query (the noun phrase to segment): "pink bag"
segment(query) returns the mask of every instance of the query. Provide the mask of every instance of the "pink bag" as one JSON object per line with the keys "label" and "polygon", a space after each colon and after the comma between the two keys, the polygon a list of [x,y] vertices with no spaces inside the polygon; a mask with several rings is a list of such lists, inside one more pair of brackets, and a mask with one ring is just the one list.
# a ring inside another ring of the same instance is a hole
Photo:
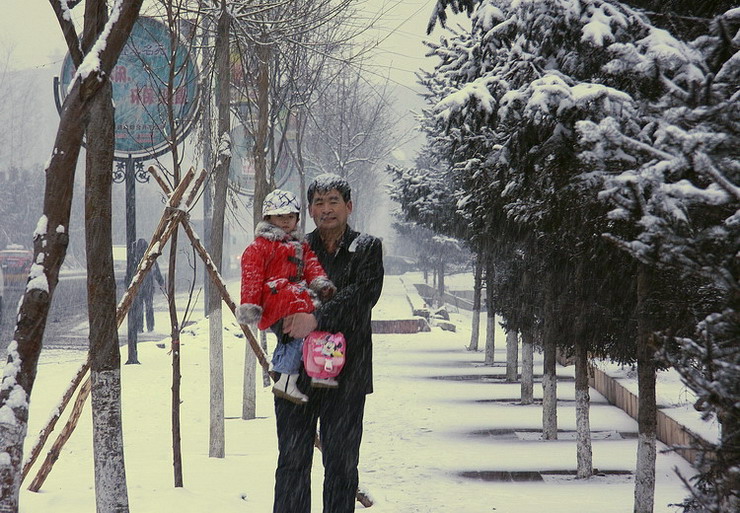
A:
{"label": "pink bag", "polygon": [[304,366],[309,377],[323,379],[336,377],[340,372],[345,363],[346,343],[345,339],[342,333],[333,334],[328,332],[318,331],[313,331],[304,339],[303,350],[303,354]]}

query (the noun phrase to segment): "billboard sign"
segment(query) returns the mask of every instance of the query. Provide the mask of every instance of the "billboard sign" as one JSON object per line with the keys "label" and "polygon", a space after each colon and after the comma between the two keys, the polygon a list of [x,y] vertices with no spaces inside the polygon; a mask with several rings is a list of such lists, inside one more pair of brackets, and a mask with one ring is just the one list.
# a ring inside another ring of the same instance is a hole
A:
{"label": "billboard sign", "polygon": [[[139,17],[112,73],[110,79],[112,84],[115,109],[115,150],[117,158],[126,158],[130,155],[136,159],[152,158],[167,151],[167,141],[170,137],[167,107],[167,89],[170,61],[174,56],[175,72],[171,102],[177,126],[174,132],[179,143],[188,132],[196,118],[198,108],[197,69],[188,47],[180,41],[171,49],[170,32],[167,26],[154,18]],[[68,53],[63,63],[59,85],[62,102],[75,75],[75,68]]]}

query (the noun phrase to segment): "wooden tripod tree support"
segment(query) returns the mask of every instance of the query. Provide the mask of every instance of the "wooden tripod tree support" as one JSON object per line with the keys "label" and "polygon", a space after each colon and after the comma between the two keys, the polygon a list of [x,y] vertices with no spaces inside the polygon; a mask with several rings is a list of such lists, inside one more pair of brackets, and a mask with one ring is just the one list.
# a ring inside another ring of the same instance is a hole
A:
{"label": "wooden tripod tree support", "polygon": [[[178,209],[181,200],[195,173],[191,168],[168,201],[167,206],[143,259],[139,264],[131,283],[121,299],[117,308],[116,318],[117,326],[121,325],[145,276],[153,266],[156,259],[161,253],[161,249],[171,236],[181,219],[185,217],[186,213]],[[90,380],[88,376],[78,394],[75,407],[29,487],[30,491],[38,491],[50,472],[62,448],[71,435],[79,420],[83,406],[90,391]],[[23,467],[21,481],[25,479],[30,469],[36,461],[55,426],[68,404],[75,391],[90,370],[89,361],[82,365],[65,392],[59,406],[45,426],[40,432],[39,437]],[[195,184],[202,184],[202,179]],[[192,194],[189,199],[196,197]]]}
{"label": "wooden tripod tree support", "polygon": [[[169,198],[165,211],[153,235],[147,251],[138,266],[131,283],[119,303],[116,316],[117,326],[121,325],[145,276],[152,268],[162,249],[179,225],[183,227],[194,248],[202,260],[213,283],[219,291],[225,304],[235,316],[237,306],[231,297],[221,276],[191,225],[186,211],[179,209],[180,203],[195,174],[192,168],[173,192],[152,165],[148,170]],[[72,413],[51,449],[28,489],[35,492],[39,490],[57,460],[62,448],[73,432],[79,420],[85,402],[90,392],[90,380],[88,376],[79,392]],[[65,393],[59,407],[45,427],[41,430],[39,438],[23,468],[22,480],[25,478],[30,468],[36,460],[55,425],[79,384],[90,369],[87,361],[80,369]],[[247,325],[239,325],[262,368],[267,372],[270,366],[265,352]],[[186,208],[191,205],[206,177],[206,171],[203,170],[191,189],[186,202]],[[373,503],[365,492],[358,490],[355,498],[365,507],[371,507]],[[314,441],[316,448],[322,450],[318,433]]]}

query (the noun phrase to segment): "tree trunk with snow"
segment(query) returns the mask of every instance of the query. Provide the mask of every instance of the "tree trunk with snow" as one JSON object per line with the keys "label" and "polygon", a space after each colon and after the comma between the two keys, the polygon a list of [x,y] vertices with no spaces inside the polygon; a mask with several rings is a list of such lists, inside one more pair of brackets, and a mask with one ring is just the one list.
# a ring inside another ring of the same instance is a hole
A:
{"label": "tree trunk with snow", "polygon": [[[222,0],[217,30],[215,56],[216,63],[218,114],[218,129],[219,139],[217,160],[213,180],[214,184],[213,213],[210,234],[210,243],[211,259],[216,268],[220,271],[222,267],[224,223],[229,170],[231,158],[230,125],[230,46],[229,42],[230,20],[226,1]],[[219,291],[214,287],[209,287],[209,364],[210,374],[210,413],[209,436],[209,456],[221,458],[225,456],[224,380],[222,303]]]}
{"label": "tree trunk with snow", "polygon": [[[256,359],[253,351],[247,343],[245,350],[243,380],[242,409],[242,420],[251,420],[256,418]],[[263,331],[261,336],[265,336]],[[253,330],[257,328],[255,326]]]}
{"label": "tree trunk with snow", "polygon": [[[37,366],[50,305],[69,241],[69,223],[75,171],[92,100],[106,82],[136,20],[142,0],[122,0],[117,18],[112,21],[105,48],[92,57],[99,66],[75,80],[63,105],[53,150],[46,169],[46,182],[42,214],[34,234],[34,260],[19,308],[13,342],[8,346],[8,357],[0,387],[0,512],[18,512],[23,444],[27,430],[29,401],[35,380]],[[58,2],[53,6],[70,46],[75,63],[82,63],[82,57],[74,26]]]}
{"label": "tree trunk with snow", "polygon": [[511,329],[506,334],[507,363],[506,364],[506,382],[516,382],[518,377],[518,331]]}
{"label": "tree trunk with snow", "polygon": [[99,371],[91,370],[91,405],[93,412],[93,431],[96,507],[98,513],[124,513],[129,511],[124,455],[124,447],[122,431],[121,384],[121,372],[119,368]]}
{"label": "tree trunk with snow", "polygon": [[548,317],[544,320],[543,337],[543,375],[542,379],[543,393],[543,439],[548,440],[553,440],[557,439],[557,388],[556,365],[556,354],[557,348],[555,342],[555,338],[551,332],[553,321],[550,317],[552,314],[548,312]]}
{"label": "tree trunk with snow", "polygon": [[577,477],[581,479],[590,478],[593,474],[592,451],[589,414],[590,408],[590,401],[588,375],[589,371],[587,345],[578,339],[575,342],[575,387],[576,409],[577,453]]}
{"label": "tree trunk with snow", "polygon": [[[113,152],[115,143],[112,86],[107,82],[92,102],[91,116],[87,131],[85,198],[85,216],[88,306],[93,434],[96,506],[98,513],[125,513],[129,511],[125,469],[122,425],[120,356],[116,317],[116,287],[112,251],[112,180]],[[102,30],[107,19],[107,1],[86,2],[84,48],[86,52]]]}
{"label": "tree trunk with snow", "polygon": [[471,336],[470,343],[467,350],[474,351],[478,351],[480,324],[481,305],[482,275],[483,267],[481,254],[479,251],[476,255],[474,266],[474,290],[472,314]]}
{"label": "tree trunk with snow", "polygon": [[[260,334],[260,344],[264,352],[267,353],[268,348],[267,341],[267,336],[265,331],[261,329]],[[270,386],[272,382],[270,375],[267,369],[263,369],[263,386],[266,387]]]}
{"label": "tree trunk with snow", "polygon": [[492,260],[488,259],[486,263],[486,301],[487,317],[485,355],[484,365],[493,365],[495,360],[495,321],[494,300],[493,296],[494,290],[494,269]]}
{"label": "tree trunk with snow", "polygon": [[252,420],[256,418],[256,377],[257,359],[255,351],[247,345],[245,352],[243,372],[242,415],[242,420]]}
{"label": "tree trunk with snow", "polygon": [[521,405],[528,405],[533,403],[534,376],[533,367],[534,345],[530,329],[522,330],[522,360],[521,383]]}
{"label": "tree trunk with snow", "polygon": [[638,436],[637,461],[635,475],[634,504],[634,513],[652,513],[654,505],[657,423],[656,389],[656,372],[654,359],[655,347],[652,325],[650,321],[651,313],[651,308],[649,296],[652,289],[652,272],[647,266],[642,265],[637,277],[638,317],[637,367],[638,377]]}
{"label": "tree trunk with snow", "polygon": [[557,439],[557,389],[556,366],[556,349],[554,343],[548,342],[546,338],[544,346],[543,381],[543,439],[548,440],[553,440]]}

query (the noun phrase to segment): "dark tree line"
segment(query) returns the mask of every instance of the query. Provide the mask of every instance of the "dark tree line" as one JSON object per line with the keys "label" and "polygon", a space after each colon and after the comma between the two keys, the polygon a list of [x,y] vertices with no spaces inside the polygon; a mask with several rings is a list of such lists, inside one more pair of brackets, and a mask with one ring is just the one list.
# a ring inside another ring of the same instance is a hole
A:
{"label": "dark tree line", "polygon": [[[428,142],[413,169],[391,169],[406,219],[462,240],[486,261],[495,308],[510,329],[531,330],[544,350],[554,345],[576,356],[583,365],[587,354],[638,365],[640,402],[638,467],[636,472],[635,511],[652,511],[655,447],[655,371],[672,364],[699,398],[702,409],[722,422],[722,442],[703,447],[700,474],[685,505],[689,511],[733,511],[737,504],[738,422],[738,316],[740,169],[736,166],[740,144],[738,101],[738,12],[718,3],[640,2],[638,10],[622,3],[597,0],[565,2],[439,1],[428,28],[447,22],[446,11],[466,12],[472,19],[472,30],[450,31],[429,49],[438,60],[434,70],[421,75],[429,106],[421,120]],[[695,34],[670,32],[693,18]]]}

